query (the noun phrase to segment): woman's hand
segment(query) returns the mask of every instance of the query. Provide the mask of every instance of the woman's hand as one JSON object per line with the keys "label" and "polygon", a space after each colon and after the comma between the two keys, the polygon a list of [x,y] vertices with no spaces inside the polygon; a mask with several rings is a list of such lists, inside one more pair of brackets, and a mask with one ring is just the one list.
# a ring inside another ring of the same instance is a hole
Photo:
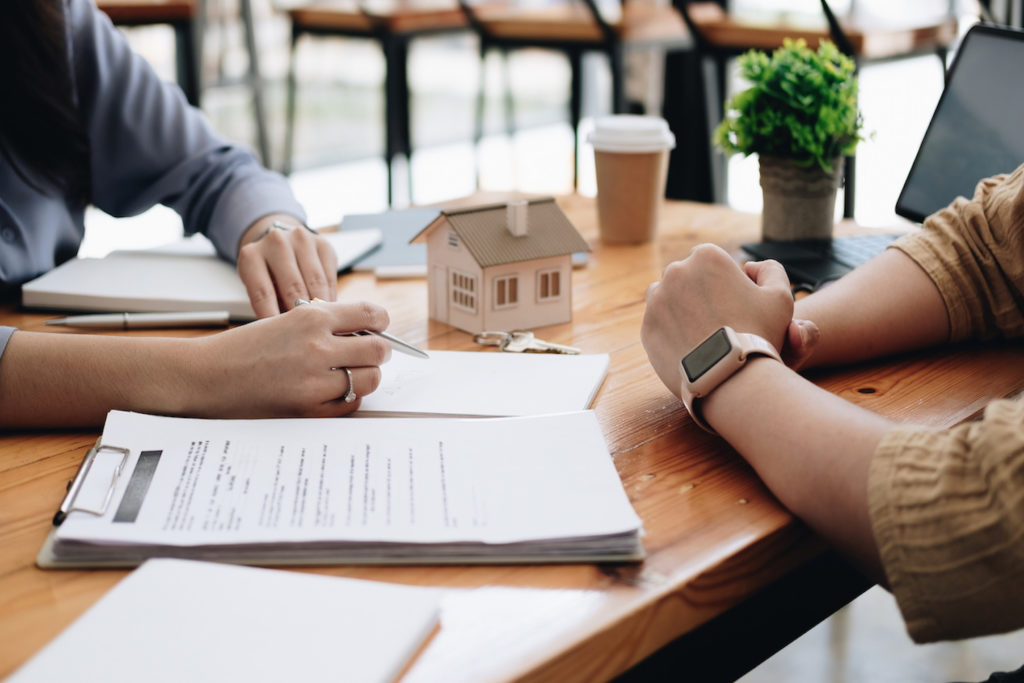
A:
{"label": "woman's hand", "polygon": [[722,248],[707,244],[696,247],[686,259],[671,264],[665,269],[662,281],[651,285],[647,293],[647,306],[641,332],[642,341],[653,368],[671,392],[679,396],[679,362],[682,357],[721,326],[728,325],[738,332],[758,334],[783,350],[792,325],[800,342],[800,329],[793,320],[793,301],[788,279],[782,266],[774,261],[750,262],[740,268]]}
{"label": "woman's hand", "polygon": [[191,340],[195,362],[188,370],[189,386],[184,388],[191,394],[186,414],[208,417],[322,417],[347,415],[359,407],[360,399],[348,403],[344,399],[350,388],[346,367],[350,370],[356,397],[366,396],[377,388],[381,379],[380,366],[390,358],[390,345],[379,336],[343,336],[361,330],[384,330],[390,321],[384,308],[368,303],[353,304],[323,303],[298,307],[282,315],[255,322],[214,335]]}
{"label": "woman's hand", "polygon": [[238,255],[238,273],[246,287],[255,314],[262,319],[292,309],[296,299],[308,299],[318,298],[333,302],[337,295],[337,262],[334,250],[326,240],[301,224],[292,216],[275,215],[262,218],[247,229],[242,238]]}

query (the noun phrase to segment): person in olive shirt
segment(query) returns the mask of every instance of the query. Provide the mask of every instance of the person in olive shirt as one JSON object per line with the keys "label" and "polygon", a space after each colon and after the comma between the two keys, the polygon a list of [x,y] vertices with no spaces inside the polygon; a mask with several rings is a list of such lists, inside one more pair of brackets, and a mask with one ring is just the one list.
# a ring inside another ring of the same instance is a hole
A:
{"label": "person in olive shirt", "polygon": [[216,417],[249,417],[347,414],[359,405],[342,399],[351,389],[361,396],[375,389],[390,349],[378,336],[344,337],[335,334],[363,329],[382,330],[389,324],[386,311],[369,303],[293,307],[297,298],[337,299],[336,257],[328,243],[304,226],[305,215],[283,177],[262,167],[250,151],[215,134],[201,112],[188,105],[178,87],[161,81],[142,58],[132,52],[121,34],[90,0],[6,0],[0,4],[0,266],[0,286],[9,296],[22,284],[76,255],[84,234],[84,211],[90,203],[113,215],[134,215],[162,202],[181,214],[186,233],[203,232],[223,259],[235,262],[260,322],[194,340],[35,333],[0,326],[0,427],[98,424],[111,408],[165,414]]}
{"label": "person in olive shirt", "polygon": [[780,501],[861,566],[865,572],[893,592],[911,637],[918,643],[1011,631],[1024,626],[1024,400],[993,400],[980,420],[944,430],[896,423],[843,400],[802,378],[793,368],[855,361],[916,348],[969,339],[1018,338],[1024,335],[1024,165],[1011,174],[981,181],[972,200],[960,198],[868,263],[829,286],[795,303],[783,268],[775,262],[746,263],[741,269],[724,251],[708,244],[696,248],[687,259],[672,264],[649,290],[641,338],[655,371],[672,392],[681,395],[680,359],[722,325],[761,336],[781,351],[785,364],[768,356],[754,356],[699,403],[702,418],[748,460]]}

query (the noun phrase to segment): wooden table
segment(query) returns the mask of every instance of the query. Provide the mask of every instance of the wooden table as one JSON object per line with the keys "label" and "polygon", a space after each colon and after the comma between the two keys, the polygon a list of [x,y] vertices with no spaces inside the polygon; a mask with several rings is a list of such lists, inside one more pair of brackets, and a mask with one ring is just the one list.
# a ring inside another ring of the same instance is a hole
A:
{"label": "wooden table", "polygon": [[[560,202],[594,249],[589,266],[574,273],[574,322],[538,330],[539,337],[611,355],[610,372],[593,405],[629,497],[644,522],[647,560],[640,564],[516,566],[345,567],[309,569],[318,573],[412,584],[483,590],[457,592],[444,611],[441,630],[406,675],[407,681],[510,680],[595,681],[614,677],[675,639],[689,671],[724,670],[711,658],[747,650],[731,625],[718,652],[695,636],[746,608],[765,613],[759,602],[777,579],[797,575],[822,557],[826,547],[774,499],[752,472],[724,442],[697,429],[650,369],[638,338],[646,288],[669,262],[686,255],[694,243],[712,240],[734,251],[742,241],[756,239],[758,218],[715,206],[673,201],[665,207],[658,241],[640,246],[606,247],[596,240],[594,201],[573,196]],[[99,430],[0,433],[0,677],[11,672],[64,628],[126,573],[121,570],[39,570],[33,562],[66,486]],[[1024,354],[1019,346],[993,345],[925,353],[818,374],[814,380],[837,394],[893,418],[946,427],[972,417],[992,398],[1014,394],[1024,383]],[[341,299],[373,299],[390,307],[395,334],[434,349],[474,349],[470,336],[426,319],[427,297],[423,281],[375,282],[371,275],[345,275],[341,280]],[[8,308],[0,312],[0,321],[27,329],[42,329],[43,315],[21,313]],[[837,584],[825,569],[815,572],[831,592]],[[784,612],[813,601],[796,596]],[[761,614],[776,624],[783,615]]]}

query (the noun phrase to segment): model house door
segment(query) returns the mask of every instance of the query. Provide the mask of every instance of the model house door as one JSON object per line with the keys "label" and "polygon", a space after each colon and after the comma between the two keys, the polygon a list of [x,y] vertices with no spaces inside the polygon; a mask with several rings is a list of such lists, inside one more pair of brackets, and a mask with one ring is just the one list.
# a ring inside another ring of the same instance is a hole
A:
{"label": "model house door", "polygon": [[441,322],[448,322],[448,299],[450,295],[448,284],[447,270],[444,266],[434,265],[431,274],[432,281],[430,289],[432,293],[430,305],[431,309],[430,313],[430,317]]}

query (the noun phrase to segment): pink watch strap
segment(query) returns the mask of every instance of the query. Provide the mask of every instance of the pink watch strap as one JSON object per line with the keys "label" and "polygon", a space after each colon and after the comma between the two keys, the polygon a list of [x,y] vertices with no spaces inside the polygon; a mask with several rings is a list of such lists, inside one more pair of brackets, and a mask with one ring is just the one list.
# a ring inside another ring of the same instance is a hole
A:
{"label": "pink watch strap", "polygon": [[750,333],[739,333],[727,328],[736,341],[736,347],[740,352],[736,358],[738,364],[734,370],[722,378],[716,385],[706,388],[700,396],[693,395],[684,381],[681,393],[687,409],[696,424],[709,433],[716,433],[703,417],[700,408],[701,399],[706,397],[716,388],[742,369],[750,356],[762,355],[783,362],[779,353],[769,341],[758,335]]}

